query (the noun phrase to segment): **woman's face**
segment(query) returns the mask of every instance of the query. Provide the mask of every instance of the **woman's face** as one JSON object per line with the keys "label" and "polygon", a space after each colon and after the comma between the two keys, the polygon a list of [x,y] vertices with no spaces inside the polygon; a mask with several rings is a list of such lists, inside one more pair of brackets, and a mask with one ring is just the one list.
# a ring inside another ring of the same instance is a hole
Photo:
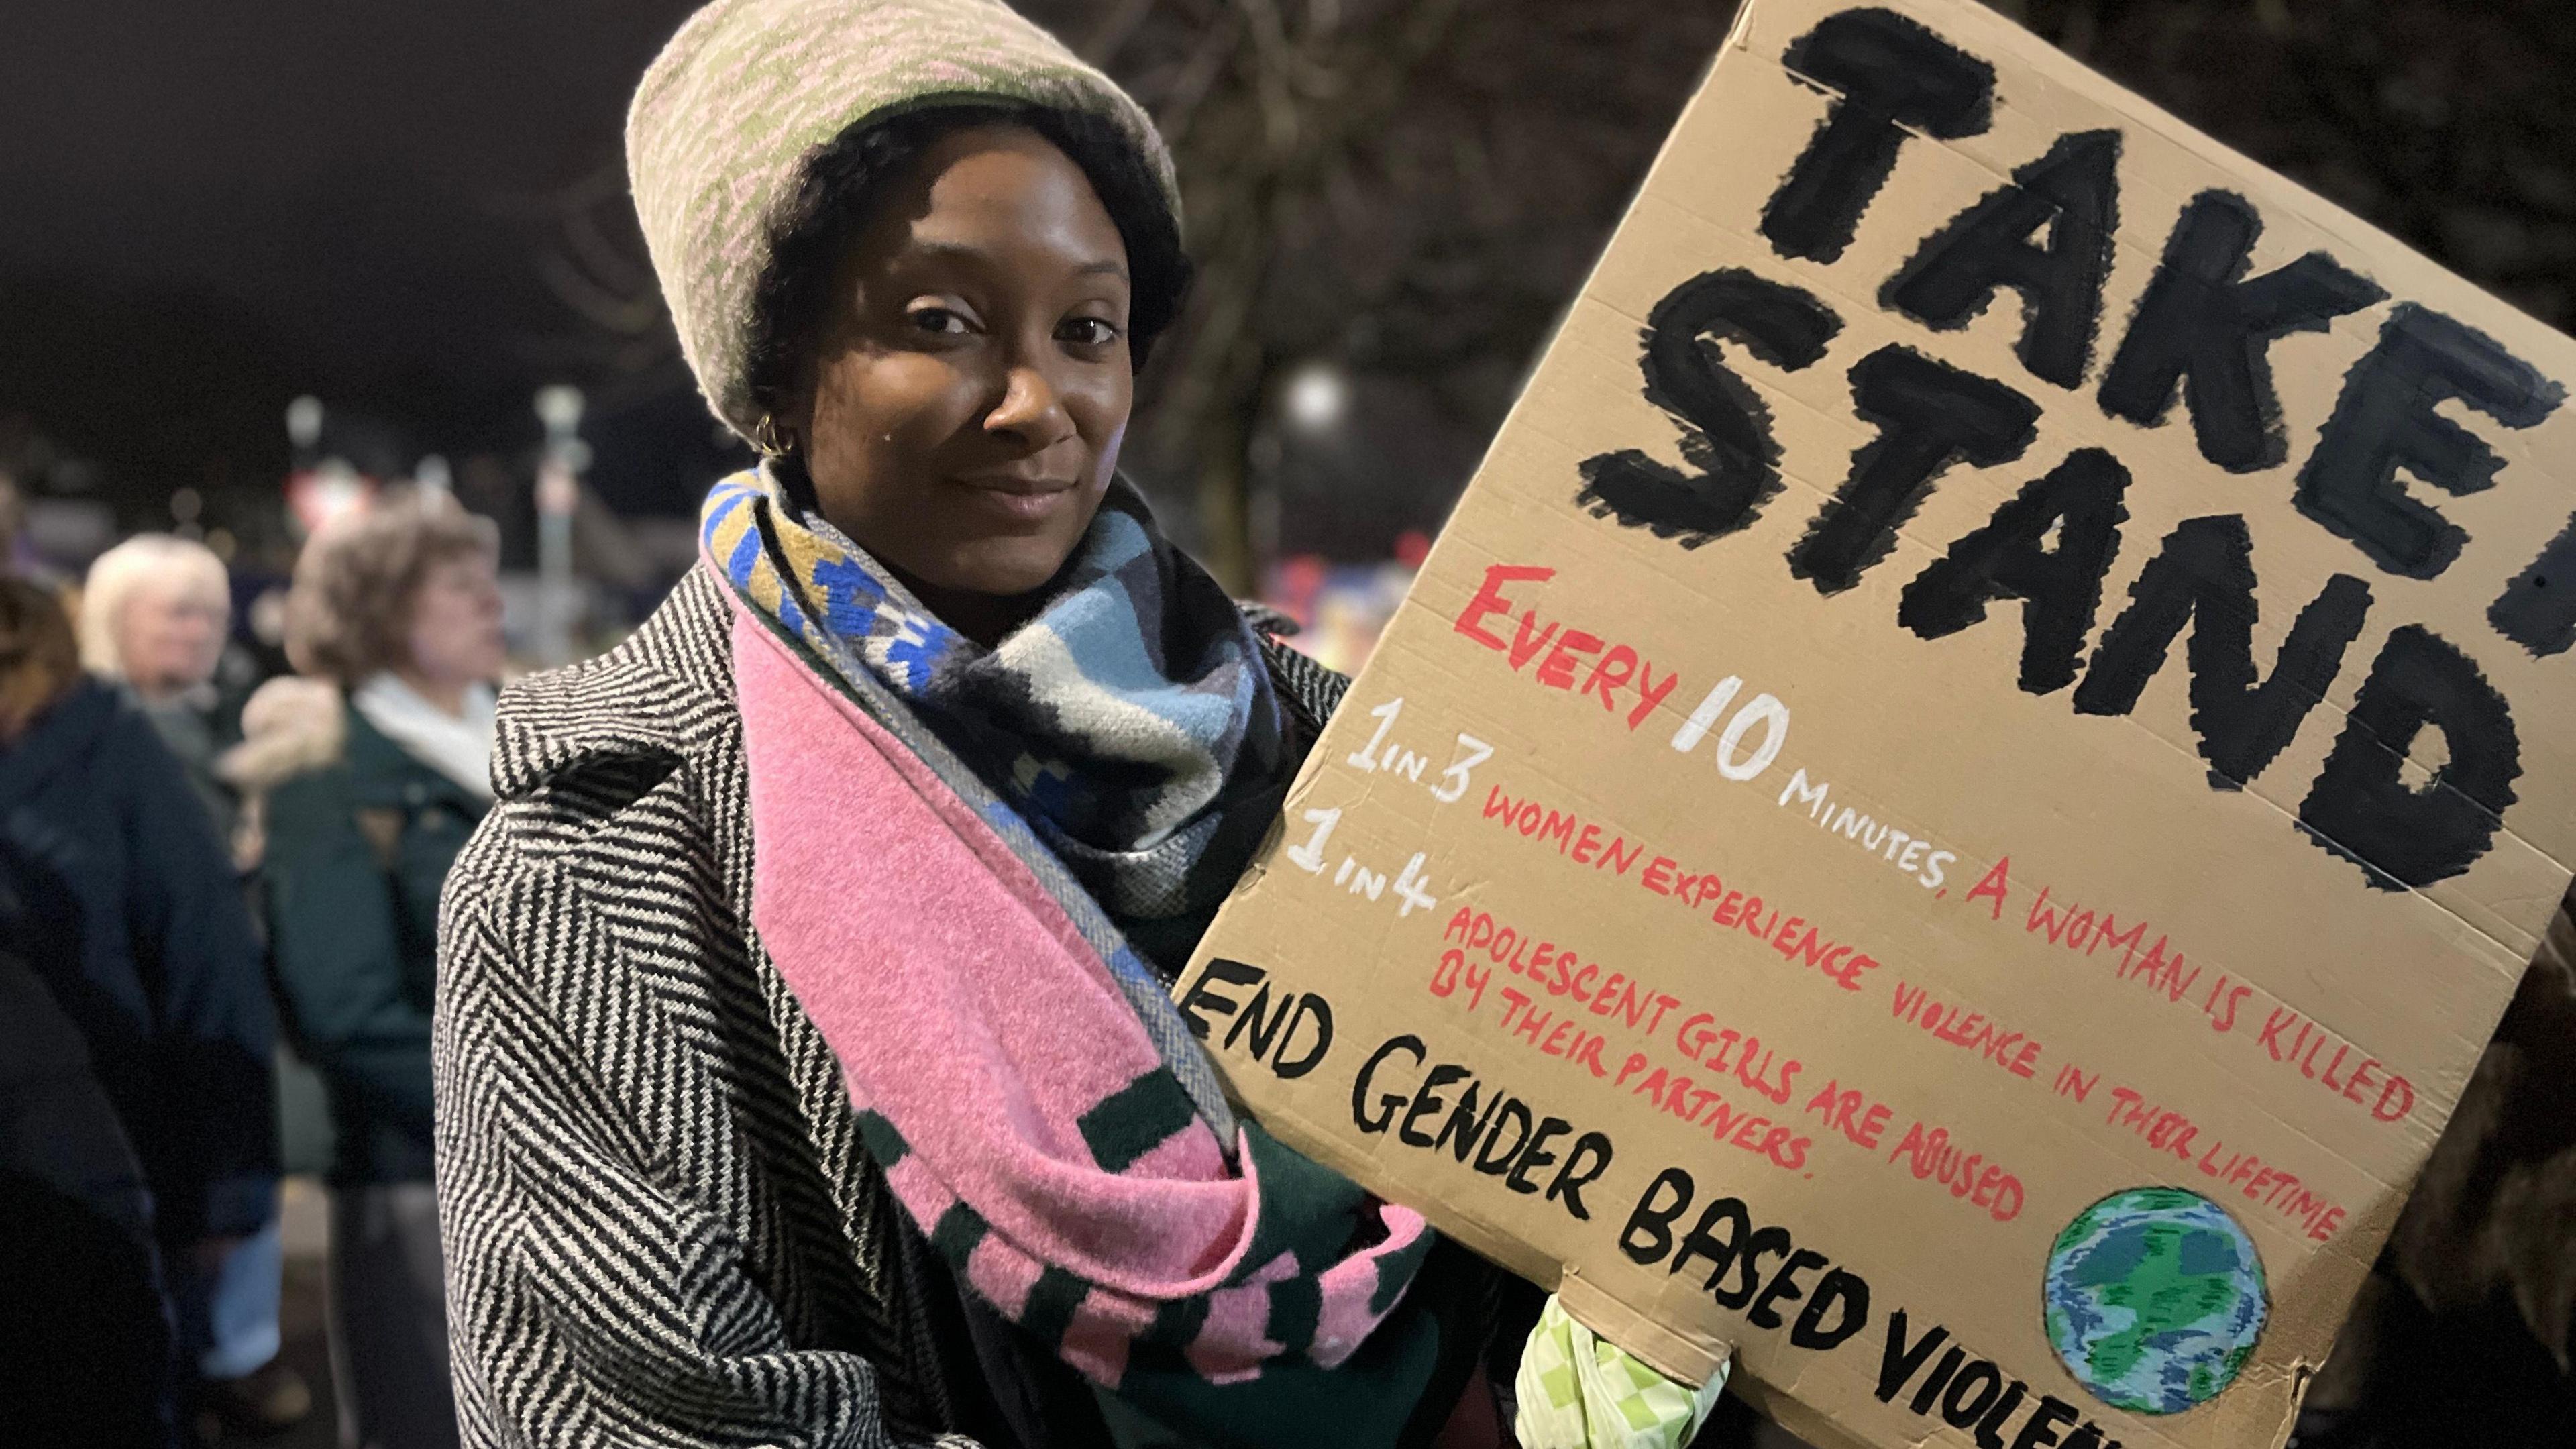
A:
{"label": "woman's face", "polygon": [[222,592],[185,578],[149,578],[136,585],[119,613],[117,649],[129,682],[147,695],[177,694],[207,682],[215,674],[230,621],[230,603]]}
{"label": "woman's face", "polygon": [[498,678],[507,659],[502,628],[503,604],[493,560],[478,553],[450,555],[429,565],[413,599],[409,639],[415,674],[441,688],[457,688]]}
{"label": "woman's face", "polygon": [[830,315],[820,320],[804,417],[794,419],[822,514],[912,584],[952,625],[978,632],[962,615],[990,614],[991,601],[1036,591],[1058,571],[1091,521],[1112,472],[1132,401],[1127,260],[1119,232],[1079,166],[1029,129],[999,124],[953,133],[930,148],[853,243],[836,273]]}

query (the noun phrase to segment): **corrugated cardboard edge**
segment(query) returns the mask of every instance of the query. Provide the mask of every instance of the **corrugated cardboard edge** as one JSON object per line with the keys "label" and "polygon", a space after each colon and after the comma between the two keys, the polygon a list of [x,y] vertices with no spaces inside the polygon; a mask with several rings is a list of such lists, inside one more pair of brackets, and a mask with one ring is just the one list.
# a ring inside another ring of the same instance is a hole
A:
{"label": "corrugated cardboard edge", "polygon": [[1567,1267],[1557,1288],[1560,1305],[1569,1318],[1671,1379],[1697,1389],[1715,1377],[1732,1358],[1733,1346],[1716,1338],[1670,1327],[1625,1304]]}

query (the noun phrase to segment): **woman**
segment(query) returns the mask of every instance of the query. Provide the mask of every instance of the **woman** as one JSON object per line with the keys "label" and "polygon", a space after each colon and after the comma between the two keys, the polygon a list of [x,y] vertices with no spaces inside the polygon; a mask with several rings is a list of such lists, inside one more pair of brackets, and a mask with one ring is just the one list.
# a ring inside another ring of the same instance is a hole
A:
{"label": "woman", "polygon": [[289,650],[310,679],[272,681],[245,708],[246,741],[226,771],[255,793],[265,842],[262,874],[275,968],[294,1032],[328,1088],[335,1131],[329,1317],[344,1444],[372,1449],[454,1444],[433,1169],[430,1039],[440,892],[456,854],[488,807],[494,682],[505,664],[493,529],[440,494],[397,499],[318,535],[299,559],[289,605]]}
{"label": "woman", "polygon": [[[239,694],[228,697],[216,684],[231,621],[230,578],[222,561],[203,544],[165,534],[138,534],[93,560],[84,580],[80,616],[81,659],[93,674],[119,684],[176,757],[228,852],[237,844],[238,800],[216,773],[217,758],[238,740]],[[187,1360],[202,1388],[206,1408],[223,1423],[251,1433],[282,1432],[310,1410],[310,1389],[278,1356],[282,1343],[278,1319],[283,1261],[280,1225],[274,1218],[206,1274],[175,1264],[171,1276]]]}
{"label": "woman", "polygon": [[122,684],[179,758],[224,841],[231,843],[239,807],[233,792],[215,774],[215,761],[238,740],[237,694],[229,711],[216,683],[232,618],[230,579],[224,563],[205,545],[167,534],[139,534],[108,550],[92,563],[84,580],[79,618],[82,661],[96,675]]}
{"label": "woman", "polygon": [[1471,1388],[1497,1281],[1403,1209],[1376,1202],[1235,1120],[1165,990],[1270,823],[1335,688],[1257,637],[1114,473],[1137,366],[1185,285],[1167,154],[1133,101],[1010,10],[985,0],[719,0],[685,26],[644,79],[628,129],[633,189],[686,352],[721,418],[770,456],[709,499],[703,563],[632,640],[601,660],[519,686],[503,703],[496,811],[456,867],[440,969],[440,1179],[459,1325],[458,1398],[472,1443],[920,1443],[955,1434],[998,1445],[1495,1443],[1492,1396]]}
{"label": "woman", "polygon": [[[74,1175],[55,1184],[102,1223],[141,1229],[117,1297],[108,1283],[45,1310],[46,1355],[0,1350],[0,1365],[32,1371],[112,1313],[129,1321],[123,1349],[78,1354],[81,1368],[96,1375],[102,1426],[124,1407],[157,1426],[167,1411],[157,1386],[140,1403],[111,1382],[166,1381],[169,1328],[150,1266],[155,1255],[173,1274],[213,1275],[276,1216],[277,1166],[269,1062],[275,1027],[249,918],[229,864],[177,763],[146,720],[111,687],[83,676],[70,624],[51,593],[19,579],[0,579],[0,951],[25,968],[80,1034],[88,1064],[141,1164],[141,1184],[124,1180],[122,1144],[100,1143],[55,1165]],[[82,1122],[76,1098],[61,1097],[51,1121],[58,1151],[98,1124]],[[7,1255],[75,1277],[82,1268],[13,1237]],[[57,1042],[46,1079],[57,1083],[70,1066]],[[104,1256],[92,1265],[105,1275],[118,1265]]]}

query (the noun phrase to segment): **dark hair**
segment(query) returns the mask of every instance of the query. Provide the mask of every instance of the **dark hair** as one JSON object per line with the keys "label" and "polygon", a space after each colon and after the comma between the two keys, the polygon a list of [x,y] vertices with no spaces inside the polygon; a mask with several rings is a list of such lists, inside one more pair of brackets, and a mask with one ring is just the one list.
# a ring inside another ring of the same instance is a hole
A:
{"label": "dark hair", "polygon": [[0,745],[13,744],[38,715],[64,695],[81,677],[80,654],[71,622],[57,594],[21,578],[0,576]]}
{"label": "dark hair", "polygon": [[497,557],[498,534],[492,521],[470,513],[445,494],[414,492],[393,497],[363,513],[344,516],[313,535],[297,559],[286,603],[286,650],[298,670],[354,688],[378,671],[398,668],[412,658],[411,617],[422,584],[433,568],[455,557]]}
{"label": "dark hair", "polygon": [[818,153],[808,165],[797,190],[771,227],[770,258],[753,295],[754,318],[746,365],[750,394],[763,410],[781,410],[795,387],[804,351],[827,303],[832,276],[853,236],[865,225],[884,189],[902,178],[926,151],[949,134],[983,125],[1018,124],[1047,139],[1082,169],[1119,232],[1127,254],[1131,294],[1128,334],[1132,364],[1141,370],[1155,337],[1177,317],[1191,280],[1192,267],[1181,247],[1178,225],[1153,166],[1117,124],[1094,114],[980,100],[930,104],[857,123]]}

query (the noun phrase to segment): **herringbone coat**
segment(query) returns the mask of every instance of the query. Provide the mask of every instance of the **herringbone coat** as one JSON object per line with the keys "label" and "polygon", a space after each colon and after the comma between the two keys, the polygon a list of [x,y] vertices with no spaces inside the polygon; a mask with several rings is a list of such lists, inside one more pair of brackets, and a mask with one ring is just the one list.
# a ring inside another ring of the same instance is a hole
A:
{"label": "herringbone coat", "polygon": [[[753,858],[743,740],[732,680],[728,607],[720,583],[701,566],[632,639],[596,661],[526,680],[503,695],[494,770],[500,801],[453,868],[442,913],[436,1033],[438,1171],[460,1420],[468,1446],[785,1445],[848,1449],[962,1440],[988,1390],[960,1336],[954,1287],[895,1204],[862,1146],[835,1060],[768,960],[750,923]],[[1274,645],[1270,663],[1305,742],[1338,699],[1343,680]]]}

